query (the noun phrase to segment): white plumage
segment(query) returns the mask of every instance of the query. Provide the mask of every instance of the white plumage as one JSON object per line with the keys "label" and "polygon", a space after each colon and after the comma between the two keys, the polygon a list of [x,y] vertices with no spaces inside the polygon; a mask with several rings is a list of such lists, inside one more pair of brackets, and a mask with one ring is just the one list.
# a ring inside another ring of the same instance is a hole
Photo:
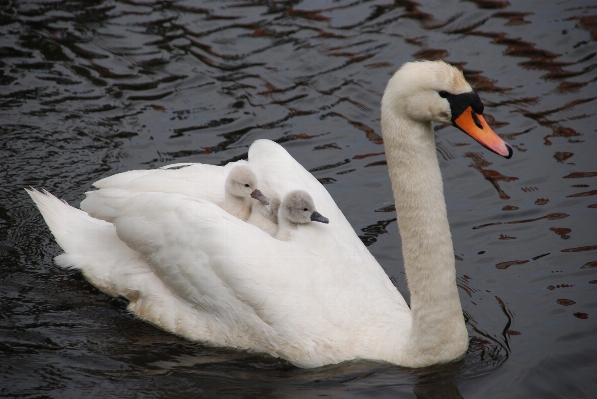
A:
{"label": "white plumage", "polygon": [[260,189],[281,199],[296,188],[311,194],[318,211],[331,220],[329,225],[317,223],[300,224],[288,233],[287,241],[275,239],[266,232],[227,213],[215,204],[222,200],[223,183],[230,168],[195,164],[176,170],[132,171],[96,182],[98,189],[84,206],[93,216],[71,207],[47,193],[29,192],[65,253],[55,260],[60,266],[80,269],[88,280],[109,295],[127,297],[130,310],[139,317],[176,334],[208,343],[263,352],[286,359],[299,367],[313,367],[354,359],[367,359],[391,362],[413,368],[451,360],[465,353],[469,341],[456,288],[454,258],[431,122],[451,120],[450,103],[437,92],[463,93],[471,90],[460,71],[442,62],[408,63],[391,79],[382,102],[382,128],[398,216],[411,299],[412,312],[375,259],[364,246],[325,188],[277,143],[259,139],[250,147],[248,164],[258,177]]}

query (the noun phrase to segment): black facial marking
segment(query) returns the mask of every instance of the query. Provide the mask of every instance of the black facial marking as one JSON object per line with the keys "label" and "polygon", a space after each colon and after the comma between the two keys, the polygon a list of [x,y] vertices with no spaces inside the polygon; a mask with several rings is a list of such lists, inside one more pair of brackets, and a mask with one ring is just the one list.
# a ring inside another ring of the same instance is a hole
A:
{"label": "black facial marking", "polygon": [[250,185],[249,184],[245,184],[245,187],[250,187]]}
{"label": "black facial marking", "polygon": [[452,117],[451,119],[453,123],[469,106],[474,110],[473,117],[476,125],[481,129],[480,122],[474,116],[475,113],[481,115],[483,114],[484,106],[476,92],[469,92],[456,95],[444,91],[440,91],[439,94],[442,98],[446,98],[450,105]]}
{"label": "black facial marking", "polygon": [[483,130],[483,127],[480,121],[477,116],[477,114],[473,112],[472,114],[472,118],[475,124],[479,129]]}

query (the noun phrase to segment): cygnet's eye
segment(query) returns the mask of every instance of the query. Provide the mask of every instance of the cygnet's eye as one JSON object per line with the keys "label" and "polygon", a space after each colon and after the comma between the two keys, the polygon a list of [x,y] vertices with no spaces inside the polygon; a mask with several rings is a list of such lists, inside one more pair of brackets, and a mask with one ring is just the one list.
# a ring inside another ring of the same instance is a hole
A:
{"label": "cygnet's eye", "polygon": [[304,208],[303,211],[308,211],[308,208]]}
{"label": "cygnet's eye", "polygon": [[249,184],[245,184],[245,187],[250,187],[250,185]]}

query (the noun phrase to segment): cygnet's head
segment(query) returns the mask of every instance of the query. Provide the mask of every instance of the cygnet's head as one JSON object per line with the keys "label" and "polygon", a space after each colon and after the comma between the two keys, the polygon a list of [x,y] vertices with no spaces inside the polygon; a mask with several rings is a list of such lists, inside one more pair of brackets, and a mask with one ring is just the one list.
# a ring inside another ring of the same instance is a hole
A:
{"label": "cygnet's head", "polygon": [[311,196],[307,192],[300,190],[289,192],[286,196],[280,207],[279,213],[280,217],[285,219],[294,224],[304,224],[313,221],[324,223],[329,223],[328,219],[317,212]]}
{"label": "cygnet's head", "polygon": [[226,180],[226,190],[231,194],[237,197],[244,198],[254,198],[267,205],[269,203],[267,198],[257,188],[258,179],[254,172],[246,165],[237,165],[231,169]]}

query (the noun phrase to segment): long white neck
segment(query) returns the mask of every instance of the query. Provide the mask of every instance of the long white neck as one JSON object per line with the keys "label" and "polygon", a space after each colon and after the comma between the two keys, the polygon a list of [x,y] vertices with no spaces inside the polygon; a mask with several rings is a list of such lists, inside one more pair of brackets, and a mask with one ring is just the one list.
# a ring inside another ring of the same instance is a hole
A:
{"label": "long white neck", "polygon": [[397,214],[398,225],[401,236],[405,270],[411,297],[412,325],[407,350],[410,366],[420,366],[450,360],[464,353],[468,345],[468,338],[456,284],[455,261],[447,214],[440,169],[438,163],[432,122],[420,122],[403,115],[397,115],[388,103],[382,104],[382,131]]}

